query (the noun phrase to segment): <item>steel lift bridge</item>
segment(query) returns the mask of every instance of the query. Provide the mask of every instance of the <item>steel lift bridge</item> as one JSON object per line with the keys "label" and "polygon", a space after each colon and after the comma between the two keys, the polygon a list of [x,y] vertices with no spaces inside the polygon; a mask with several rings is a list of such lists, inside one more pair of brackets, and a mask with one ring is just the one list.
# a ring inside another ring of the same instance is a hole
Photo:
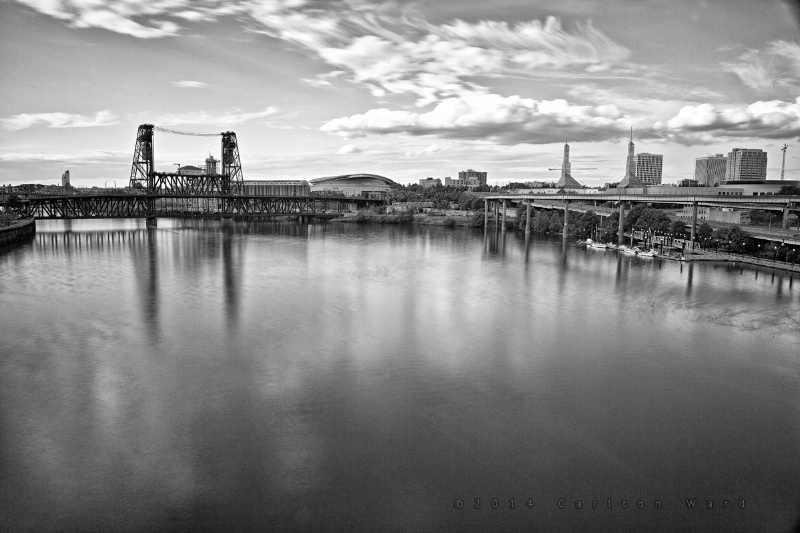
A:
{"label": "steel lift bridge", "polygon": [[[143,124],[138,127],[128,190],[120,193],[63,193],[55,195],[31,195],[22,199],[26,215],[41,218],[75,219],[80,218],[147,218],[149,223],[155,223],[156,217],[249,217],[298,216],[304,221],[314,217],[331,217],[341,213],[365,207],[383,201],[364,198],[338,198],[315,196],[262,196],[246,195],[236,133],[228,131],[221,133],[193,133],[158,127],[151,124]],[[156,172],[154,168],[154,131],[173,134],[197,136],[221,136],[221,173],[209,168],[202,174],[188,174],[176,172]]]}
{"label": "steel lift bridge", "polygon": [[[161,195],[216,196],[240,195],[243,191],[243,176],[236,134],[230,131],[221,133],[192,133],[158,127],[151,124],[144,124],[139,126],[137,133],[130,179],[130,187],[148,194]],[[189,175],[177,173],[154,172],[154,131],[181,135],[202,136],[221,136],[221,170],[219,174],[207,172],[201,175]]]}

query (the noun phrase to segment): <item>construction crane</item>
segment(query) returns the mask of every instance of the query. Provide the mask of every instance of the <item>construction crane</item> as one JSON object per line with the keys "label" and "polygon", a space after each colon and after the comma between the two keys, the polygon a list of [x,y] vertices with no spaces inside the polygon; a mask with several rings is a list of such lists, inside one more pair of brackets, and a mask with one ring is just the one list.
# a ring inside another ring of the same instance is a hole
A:
{"label": "construction crane", "polygon": [[789,145],[785,144],[781,150],[783,152],[782,161],[781,178],[779,179],[783,180],[784,178],[785,163],[786,151],[788,146]]}

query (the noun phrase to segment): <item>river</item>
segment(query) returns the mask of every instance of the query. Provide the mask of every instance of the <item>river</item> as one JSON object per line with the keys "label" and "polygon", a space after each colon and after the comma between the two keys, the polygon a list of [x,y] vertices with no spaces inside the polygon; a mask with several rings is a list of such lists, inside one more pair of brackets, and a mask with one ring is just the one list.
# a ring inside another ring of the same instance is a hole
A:
{"label": "river", "polygon": [[369,531],[788,531],[799,521],[800,503],[800,275],[733,264],[669,262],[583,248],[554,238],[462,228],[335,223],[247,222],[159,219],[157,229],[135,220],[38,221],[35,241],[0,253],[0,529],[70,531],[342,530]]}

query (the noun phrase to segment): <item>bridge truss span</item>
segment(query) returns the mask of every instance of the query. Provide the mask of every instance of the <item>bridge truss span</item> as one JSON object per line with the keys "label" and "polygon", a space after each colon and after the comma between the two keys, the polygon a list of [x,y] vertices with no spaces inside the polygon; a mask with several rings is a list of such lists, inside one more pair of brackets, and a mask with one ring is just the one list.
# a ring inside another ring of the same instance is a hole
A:
{"label": "bridge truss span", "polygon": [[352,202],[339,199],[308,197],[254,197],[234,196],[227,199],[229,211],[235,215],[244,216],[267,216],[292,215],[339,214],[349,211],[349,206]]}
{"label": "bridge truss span", "polygon": [[153,199],[143,195],[111,195],[109,196],[77,196],[55,197],[31,197],[26,208],[28,216],[33,216],[39,219],[105,218],[139,218],[146,217],[149,210],[153,209]]}
{"label": "bridge truss span", "polygon": [[153,179],[154,189],[159,195],[166,196],[194,196],[217,195],[227,195],[231,193],[230,190],[229,181],[222,179],[218,176],[205,174],[201,175],[186,175],[174,173],[164,173],[158,172],[153,174]]}
{"label": "bridge truss span", "polygon": [[364,198],[296,197],[282,196],[237,196],[216,194],[198,195],[179,194],[169,195],[139,195],[55,196],[32,197],[24,202],[26,215],[42,219],[105,218],[199,217],[218,217],[222,216],[240,218],[288,216],[334,216],[381,202]]}

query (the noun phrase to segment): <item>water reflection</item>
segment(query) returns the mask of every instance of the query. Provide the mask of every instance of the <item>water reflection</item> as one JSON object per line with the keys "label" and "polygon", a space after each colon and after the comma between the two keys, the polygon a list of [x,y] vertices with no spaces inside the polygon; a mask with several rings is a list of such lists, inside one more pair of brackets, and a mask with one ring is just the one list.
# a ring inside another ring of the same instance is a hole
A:
{"label": "water reflection", "polygon": [[530,248],[531,238],[530,233],[526,233],[525,236],[525,261],[526,269],[527,271],[527,266],[529,265],[530,259]]}
{"label": "water reflection", "polygon": [[[596,530],[596,515],[559,512],[557,498],[663,499],[670,514],[645,511],[635,517],[618,511],[602,515],[610,530],[673,531],[690,523],[694,529],[783,529],[795,519],[792,496],[800,490],[800,467],[796,455],[800,423],[796,347],[800,337],[800,305],[789,274],[741,276],[740,267],[649,260],[574,246],[561,238],[492,231],[457,228],[191,220],[159,223],[157,230],[133,225],[101,227],[76,221],[70,234],[43,228],[32,247],[0,255],[0,296],[5,306],[19,311],[4,317],[4,326],[14,332],[0,365],[0,432],[4,440],[0,486],[10,516],[9,529],[238,530],[531,530],[531,514],[458,513],[452,501],[476,498],[535,499],[536,523],[546,530]],[[759,503],[740,515],[686,513],[681,508],[684,496],[745,497]]]}
{"label": "water reflection", "polygon": [[133,251],[142,250],[142,252],[134,255],[135,267],[139,284],[138,290],[142,300],[142,318],[145,323],[150,334],[149,336],[155,344],[159,343],[161,338],[159,296],[159,267],[158,230],[153,227],[147,227],[142,234],[136,235],[135,237],[143,236],[145,241],[144,246],[141,246],[141,242],[138,238],[134,238]]}
{"label": "water reflection", "polygon": [[686,293],[687,297],[691,295],[694,267],[694,262],[689,262],[687,269],[688,269],[687,280],[687,284]]}

